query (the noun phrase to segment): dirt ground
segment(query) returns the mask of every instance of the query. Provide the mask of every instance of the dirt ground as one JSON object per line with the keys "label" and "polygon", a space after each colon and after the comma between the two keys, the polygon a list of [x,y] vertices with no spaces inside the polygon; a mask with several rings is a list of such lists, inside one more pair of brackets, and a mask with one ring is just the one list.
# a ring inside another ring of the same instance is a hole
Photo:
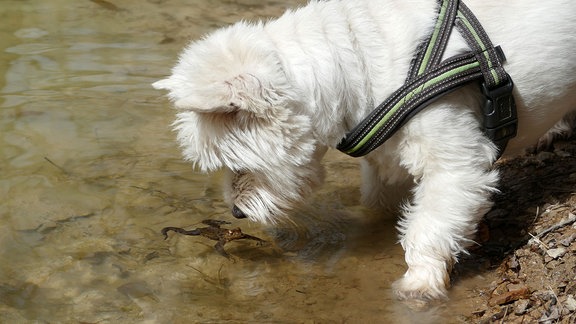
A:
{"label": "dirt ground", "polygon": [[576,323],[576,139],[557,142],[552,150],[498,162],[497,167],[502,170],[501,193],[495,197],[496,205],[486,216],[478,234],[481,246],[460,262],[456,269],[456,277],[463,276],[481,266],[494,274],[497,280],[489,283],[469,298],[477,307],[464,321],[476,323]]}

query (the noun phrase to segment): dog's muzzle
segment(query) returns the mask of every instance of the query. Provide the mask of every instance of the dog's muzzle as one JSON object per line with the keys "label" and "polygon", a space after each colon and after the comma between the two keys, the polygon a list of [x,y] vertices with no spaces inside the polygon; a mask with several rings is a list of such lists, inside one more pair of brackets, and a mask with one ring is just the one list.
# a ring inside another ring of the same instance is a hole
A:
{"label": "dog's muzzle", "polygon": [[235,205],[234,205],[232,210],[232,214],[235,218],[240,219],[246,218],[247,217],[242,210]]}

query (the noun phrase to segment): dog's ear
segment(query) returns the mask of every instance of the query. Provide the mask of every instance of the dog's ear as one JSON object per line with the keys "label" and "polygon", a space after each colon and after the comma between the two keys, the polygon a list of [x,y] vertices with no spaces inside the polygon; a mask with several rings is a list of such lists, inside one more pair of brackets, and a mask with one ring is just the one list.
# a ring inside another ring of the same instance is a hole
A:
{"label": "dog's ear", "polygon": [[158,89],[169,90],[168,96],[177,109],[188,110],[202,113],[219,112],[229,112],[235,109],[233,106],[225,104],[228,101],[225,94],[226,88],[223,83],[219,86],[215,84],[211,84],[202,86],[197,85],[184,79],[180,79],[175,76],[170,77],[151,84],[154,88]]}
{"label": "dog's ear", "polygon": [[264,81],[250,73],[244,73],[228,79],[220,81],[208,80],[203,84],[200,79],[193,82],[173,76],[153,83],[153,88],[168,90],[170,99],[174,102],[175,107],[179,109],[193,111],[201,113],[226,113],[241,110],[247,111],[257,115],[266,114],[266,110],[281,98],[282,92],[271,84]]}

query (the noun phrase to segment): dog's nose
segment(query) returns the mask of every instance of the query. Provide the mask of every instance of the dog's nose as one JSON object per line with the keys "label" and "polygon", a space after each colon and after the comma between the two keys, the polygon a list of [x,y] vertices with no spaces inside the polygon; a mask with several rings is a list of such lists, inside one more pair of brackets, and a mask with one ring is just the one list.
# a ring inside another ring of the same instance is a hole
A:
{"label": "dog's nose", "polygon": [[235,218],[240,219],[245,218],[247,217],[242,210],[235,205],[234,205],[232,210],[232,214]]}

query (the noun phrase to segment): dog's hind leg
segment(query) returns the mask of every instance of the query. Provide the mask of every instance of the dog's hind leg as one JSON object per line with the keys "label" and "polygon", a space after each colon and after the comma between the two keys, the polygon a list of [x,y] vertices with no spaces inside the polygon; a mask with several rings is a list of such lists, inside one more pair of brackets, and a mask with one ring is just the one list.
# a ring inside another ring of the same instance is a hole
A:
{"label": "dog's hind leg", "polygon": [[491,166],[496,157],[496,148],[483,134],[473,114],[457,108],[441,107],[431,111],[424,111],[401,131],[405,139],[401,155],[402,163],[417,180],[417,184],[413,191],[413,201],[405,209],[399,228],[401,234],[400,241],[405,251],[405,260],[409,268],[402,279],[395,283],[394,288],[400,299],[419,300],[425,301],[445,297],[450,281],[449,275],[453,264],[461,253],[465,253],[465,248],[471,244],[478,222],[492,205],[490,199],[498,180],[498,173],[492,170]]}
{"label": "dog's hind leg", "polygon": [[576,111],[571,111],[573,112],[568,113],[549,130],[548,130],[546,134],[539,139],[536,149],[537,152],[549,149],[554,141],[558,139],[565,139],[570,137],[574,132],[576,125]]}

